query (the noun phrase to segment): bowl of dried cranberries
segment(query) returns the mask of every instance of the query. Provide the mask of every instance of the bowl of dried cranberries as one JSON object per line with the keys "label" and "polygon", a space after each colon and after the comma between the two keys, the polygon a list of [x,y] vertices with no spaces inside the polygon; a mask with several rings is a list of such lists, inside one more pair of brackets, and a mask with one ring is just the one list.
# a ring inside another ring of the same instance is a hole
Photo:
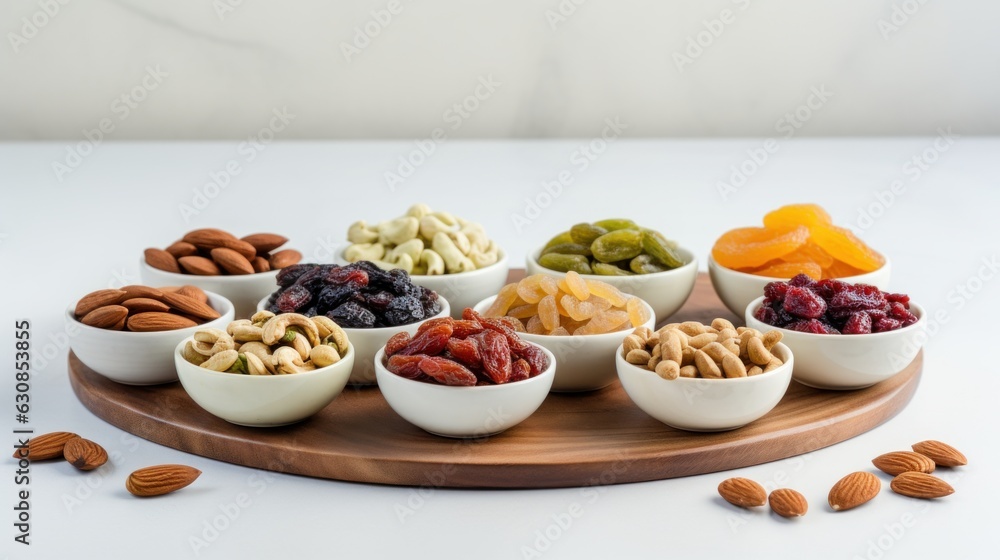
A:
{"label": "bowl of dried cranberries", "polygon": [[926,338],[924,328],[926,321],[924,310],[905,294],[887,293],[869,284],[854,284],[832,279],[814,280],[805,275],[799,275],[786,282],[776,281],[766,284],[763,295],[749,304],[745,311],[745,319],[748,327],[760,330],[780,329],[784,342],[795,354],[793,378],[802,384],[821,389],[849,390],[863,388],[885,380],[903,371],[915,360]]}

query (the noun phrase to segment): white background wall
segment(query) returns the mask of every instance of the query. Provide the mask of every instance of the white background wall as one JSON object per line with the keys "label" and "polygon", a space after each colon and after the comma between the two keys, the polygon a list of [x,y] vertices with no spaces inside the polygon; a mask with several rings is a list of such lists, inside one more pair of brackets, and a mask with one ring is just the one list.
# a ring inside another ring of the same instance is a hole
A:
{"label": "white background wall", "polygon": [[[628,136],[933,135],[939,126],[964,134],[1000,134],[1000,3],[993,0],[810,0],[507,0],[503,1],[315,0],[6,0],[0,4],[0,139],[81,139],[84,131],[105,126],[105,139],[241,139],[267,125],[274,108],[296,116],[281,138],[424,138],[440,127],[448,137],[588,137],[600,132],[605,118],[617,118],[628,126]],[[457,112],[452,107],[463,102],[469,111]],[[482,79],[499,85],[477,88]]]}

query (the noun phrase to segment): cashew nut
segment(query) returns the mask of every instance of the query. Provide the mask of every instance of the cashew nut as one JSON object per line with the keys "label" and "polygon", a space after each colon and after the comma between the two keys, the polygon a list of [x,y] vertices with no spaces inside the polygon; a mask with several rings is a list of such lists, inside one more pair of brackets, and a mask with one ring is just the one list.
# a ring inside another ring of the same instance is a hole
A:
{"label": "cashew nut", "polygon": [[287,328],[291,326],[301,327],[302,332],[307,338],[310,346],[315,346],[319,344],[319,339],[317,327],[309,318],[303,315],[294,313],[286,313],[274,317],[268,320],[263,326],[262,341],[264,344],[271,345],[277,344],[285,335]]}
{"label": "cashew nut", "polygon": [[306,366],[299,354],[296,350],[290,347],[282,347],[275,350],[273,357],[276,374],[288,374],[308,371],[315,368]]}
{"label": "cashew nut", "polygon": [[452,228],[437,217],[433,215],[428,215],[420,218],[420,223],[419,232],[420,236],[426,239],[433,239],[436,233],[441,232],[446,232],[451,231]]}
{"label": "cashew nut", "polygon": [[430,215],[435,217],[450,227],[457,226],[458,222],[455,216],[450,213],[443,211],[439,211],[433,212]]}
{"label": "cashew nut", "polygon": [[333,342],[336,346],[341,356],[347,353],[348,349],[348,338],[346,332],[330,318],[325,316],[317,316],[311,318],[316,325],[321,339],[321,345]]}
{"label": "cashew nut", "polygon": [[459,250],[454,241],[445,232],[438,232],[434,237],[432,243],[433,250],[437,252],[445,262],[446,268],[449,273],[454,273],[475,270],[475,264]]}
{"label": "cashew nut", "polygon": [[262,327],[246,321],[246,323],[237,325],[232,324],[226,329],[236,342],[242,343],[262,340]]}
{"label": "cashew nut", "polygon": [[197,352],[205,356],[212,356],[222,351],[235,349],[235,340],[227,333],[219,329],[211,328],[197,330],[193,336],[194,340],[193,349]]}
{"label": "cashew nut", "polygon": [[348,241],[352,243],[373,243],[377,241],[379,237],[379,234],[377,230],[367,225],[365,221],[358,221],[350,225],[348,232]]}
{"label": "cashew nut", "polygon": [[256,312],[251,318],[250,321],[256,326],[261,327],[266,321],[275,316],[275,313],[265,310]]}
{"label": "cashew nut", "polygon": [[420,219],[427,214],[431,213],[431,209],[427,204],[419,203],[415,204],[408,209],[405,215]]}
{"label": "cashew nut", "polygon": [[420,238],[415,238],[398,245],[387,253],[385,260],[396,263],[404,255],[410,256],[410,262],[415,263],[419,260],[421,252],[424,250],[424,243]]}
{"label": "cashew nut", "polygon": [[385,247],[380,243],[361,243],[348,246],[345,250],[344,254],[344,258],[351,262],[355,262],[363,260],[374,261],[382,259],[385,254]]}
{"label": "cashew nut", "polygon": [[224,372],[228,370],[236,363],[239,358],[239,353],[235,350],[230,349],[228,350],[224,350],[213,355],[207,360],[199,366],[214,371]]}
{"label": "cashew nut", "polygon": [[248,356],[248,366],[249,364],[249,356],[253,356],[260,360],[269,373],[275,373],[273,362],[272,353],[270,347],[261,342],[254,341],[243,344],[240,349],[240,352]]}
{"label": "cashew nut", "polygon": [[269,375],[273,373],[273,365],[266,363],[256,355],[251,353],[242,353],[242,358],[246,360],[247,366],[248,374],[253,375]]}
{"label": "cashew nut", "polygon": [[312,348],[309,354],[310,361],[318,368],[325,367],[336,363],[341,359],[341,355],[334,346],[325,344]]}
{"label": "cashew nut", "polygon": [[419,220],[411,216],[404,216],[384,223],[378,230],[379,234],[379,242],[385,244],[398,245],[416,237],[419,229]]}
{"label": "cashew nut", "polygon": [[441,275],[445,273],[445,262],[439,254],[433,250],[424,249],[421,253],[418,263],[426,269],[424,274],[431,275]]}

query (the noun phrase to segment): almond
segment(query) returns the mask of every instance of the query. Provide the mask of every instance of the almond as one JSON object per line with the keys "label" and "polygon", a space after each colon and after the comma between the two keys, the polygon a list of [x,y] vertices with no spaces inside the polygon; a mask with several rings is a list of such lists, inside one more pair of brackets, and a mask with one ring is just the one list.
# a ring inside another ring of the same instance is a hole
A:
{"label": "almond", "polygon": [[126,294],[122,301],[127,301],[131,299],[138,298],[160,299],[163,295],[161,290],[147,286],[137,285],[128,285],[121,288]]}
{"label": "almond", "polygon": [[203,303],[208,303],[208,297],[204,290],[196,286],[190,285],[184,285],[171,291],[177,294],[189,297]]}
{"label": "almond", "polygon": [[164,250],[153,248],[149,248],[144,251],[145,262],[150,266],[154,268],[169,272],[178,273],[182,273],[178,264],[178,260],[172,255]]}
{"label": "almond", "polygon": [[891,489],[898,494],[921,499],[931,499],[943,497],[954,493],[954,489],[945,481],[932,475],[920,472],[904,472],[893,479],[890,484]]}
{"label": "almond", "polygon": [[[44,460],[62,457],[65,444],[70,440],[80,437],[77,434],[69,432],[54,432],[32,437],[28,440],[27,457],[30,461]],[[25,458],[20,455],[20,449],[14,451],[13,457],[17,459]]]}
{"label": "almond", "polygon": [[196,255],[199,249],[193,244],[183,241],[177,241],[164,250],[176,258],[180,258],[186,256]]}
{"label": "almond", "polygon": [[129,309],[120,305],[108,305],[97,308],[84,316],[79,320],[84,324],[94,327],[104,329],[108,329],[118,324],[124,318],[128,315]]}
{"label": "almond", "polygon": [[230,274],[235,275],[253,274],[254,270],[249,260],[235,250],[223,247],[219,247],[211,250],[211,256],[215,263]]}
{"label": "almond", "polygon": [[164,293],[163,301],[175,310],[182,313],[209,320],[217,318],[221,316],[217,311],[207,304],[188,296],[177,293]]}
{"label": "almond", "polygon": [[828,500],[830,507],[835,511],[841,511],[851,509],[861,505],[873,499],[881,489],[881,482],[874,474],[867,472],[855,472],[844,477],[835,484],[829,493]]}
{"label": "almond", "polygon": [[170,464],[148,467],[137,470],[130,474],[126,481],[126,489],[132,494],[139,497],[146,497],[162,495],[178,490],[191,484],[201,474],[200,470],[185,465]]}
{"label": "almond", "polygon": [[253,245],[244,241],[237,239],[233,235],[223,231],[209,228],[210,229],[195,230],[185,235],[183,241],[193,244],[199,249],[206,252],[216,248],[228,248],[236,251],[249,261],[256,255],[256,250]]}
{"label": "almond", "polygon": [[287,238],[276,234],[266,233],[258,233],[245,236],[241,240],[253,246],[258,254],[267,253],[287,243]]}
{"label": "almond", "polygon": [[66,442],[63,451],[64,458],[79,470],[87,471],[95,469],[106,463],[108,459],[108,455],[104,448],[98,444],[92,441],[83,438],[77,437]]}
{"label": "almond", "polygon": [[209,276],[222,274],[220,268],[210,259],[199,256],[188,256],[178,259],[179,264],[183,267],[185,271],[191,274]]}
{"label": "almond", "polygon": [[199,324],[187,318],[171,313],[155,312],[144,312],[132,316],[127,319],[127,326],[129,330],[137,332],[148,332],[172,330],[197,326]]}
{"label": "almond", "polygon": [[292,249],[286,249],[272,254],[269,263],[272,269],[279,269],[296,264],[301,261],[302,255],[299,251]]}
{"label": "almond", "polygon": [[78,301],[74,311],[75,315],[79,318],[102,306],[119,304],[126,297],[127,293],[123,290],[107,289],[92,292],[86,295]]}
{"label": "almond", "polygon": [[768,502],[772,510],[777,514],[785,518],[804,516],[808,509],[808,502],[802,494],[792,489],[784,488],[773,490],[768,499]]}
{"label": "almond", "polygon": [[915,452],[905,451],[892,452],[881,455],[872,460],[873,465],[877,468],[888,474],[895,476],[905,472],[918,472],[929,473],[934,471],[935,467],[935,462],[928,457]]}
{"label": "almond", "polygon": [[141,297],[125,300],[121,305],[127,309],[130,314],[134,314],[146,312],[167,312],[171,309],[168,305],[156,299]]}
{"label": "almond", "polygon": [[266,272],[271,269],[268,259],[261,256],[257,256],[251,261],[251,265],[256,273]]}
{"label": "almond", "polygon": [[747,508],[751,507],[762,506],[767,503],[767,494],[764,488],[758,483],[749,479],[736,477],[727,479],[720,483],[718,490],[719,494],[728,502],[739,507]]}
{"label": "almond", "polygon": [[953,447],[940,441],[932,440],[927,440],[915,444],[911,447],[915,452],[930,458],[937,466],[948,467],[954,467],[967,465],[967,459],[963,454]]}

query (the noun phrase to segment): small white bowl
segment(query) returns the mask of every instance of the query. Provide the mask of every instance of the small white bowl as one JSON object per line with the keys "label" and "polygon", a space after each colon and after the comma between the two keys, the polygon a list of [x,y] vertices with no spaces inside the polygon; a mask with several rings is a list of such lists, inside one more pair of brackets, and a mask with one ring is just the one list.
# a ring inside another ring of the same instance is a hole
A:
{"label": "small white bowl", "polygon": [[379,350],[374,359],[379,388],[391,408],[408,422],[432,434],[455,438],[478,438],[497,434],[521,422],[532,414],[542,403],[548,394],[554,377],[556,361],[551,352],[542,348],[550,364],[541,374],[526,380],[493,386],[446,386],[408,379],[397,375],[387,370],[384,364],[384,348]]}
{"label": "small white bowl", "polygon": [[[413,336],[422,323],[430,319],[448,316],[451,308],[447,299],[439,295],[438,300],[441,304],[441,309],[438,314],[417,322],[401,326],[377,328],[343,328],[355,349],[356,355],[353,369],[348,382],[353,385],[376,385],[376,372],[374,364],[374,358],[377,351],[394,335],[400,332],[406,332]],[[267,301],[270,296],[266,296],[257,303],[256,310],[263,310],[267,308]]]}
{"label": "small white bowl", "polygon": [[654,372],[629,363],[623,358],[621,345],[616,351],[617,371],[623,387],[633,402],[646,413],[667,425],[684,430],[701,432],[724,431],[741,427],[762,417],[774,408],[783,397],[791,379],[794,363],[792,350],[780,342],[771,351],[784,361],[783,365],[769,372],[749,377],[725,379],[681,378],[666,381]]}
{"label": "small white bowl", "polygon": [[[708,270],[714,289],[726,306],[737,316],[742,316],[750,302],[762,295],[765,285],[774,281],[788,281],[788,278],[774,278],[745,273],[724,267],[719,264],[709,254],[708,265]],[[869,273],[837,279],[841,281],[854,284],[859,283],[875,285],[882,290],[886,290],[889,284],[891,269],[890,261],[886,260],[885,264],[880,268]]]}
{"label": "small white bowl", "polygon": [[756,319],[753,314],[762,304],[765,297],[761,296],[749,304],[745,311],[745,320],[748,326],[763,332],[777,329],[783,336],[782,341],[794,352],[796,361],[793,376],[797,382],[819,389],[848,390],[864,388],[885,380],[899,373],[914,360],[926,339],[925,327],[926,317],[923,308],[911,301],[910,310],[918,319],[917,323],[898,330],[879,333],[848,335],[835,335],[806,333],[770,326]]}
{"label": "small white bowl", "polygon": [[263,297],[267,296],[276,290],[278,286],[276,280],[278,270],[245,275],[231,275],[209,276],[168,272],[150,266],[140,257],[140,276],[144,284],[152,287],[194,285],[206,291],[211,291],[222,295],[231,301],[235,309],[235,316],[239,319],[248,319],[256,310],[256,303]]}
{"label": "small white bowl", "polygon": [[168,383],[178,380],[172,353],[178,342],[192,336],[195,331],[202,328],[225,328],[234,318],[233,304],[221,295],[206,291],[210,306],[220,313],[220,317],[197,326],[174,330],[154,332],[136,332],[102,329],[85,325],[74,317],[75,304],[67,308],[66,315],[71,349],[82,362],[98,373],[116,382],[132,385],[150,385]]}
{"label": "small white bowl", "polygon": [[[698,275],[698,265],[696,257],[688,250],[679,247],[677,251],[686,264],[678,268],[662,272],[648,274],[625,276],[581,275],[583,278],[599,280],[614,286],[623,292],[635,295],[650,305],[654,312],[656,321],[663,321],[681,308],[692,292]],[[537,262],[542,249],[538,249],[528,255],[526,262],[526,274],[531,275],[541,273],[561,278],[565,273],[543,267]]]}
{"label": "small white bowl", "polygon": [[355,351],[350,344],[346,355],[337,363],[311,371],[284,375],[247,375],[213,371],[195,365],[184,359],[182,352],[185,344],[192,338],[187,338],[178,344],[174,350],[173,357],[180,382],[190,397],[206,411],[231,423],[250,427],[270,427],[287,425],[303,420],[323,409],[341,393],[346,384],[355,360]]}
{"label": "small white bowl", "polygon": [[[411,282],[434,291],[448,300],[452,306],[453,317],[457,319],[461,318],[462,311],[467,307],[471,307],[484,298],[492,294],[496,294],[507,281],[508,273],[508,258],[505,252],[500,250],[498,254],[498,262],[477,270],[453,274],[435,275],[410,275]],[[342,266],[352,264],[342,256],[346,248],[337,252],[337,263]]]}
{"label": "small white bowl", "polygon": [[[622,330],[603,334],[571,336],[555,336],[541,335],[524,332],[517,333],[521,338],[549,350],[554,356],[558,365],[551,389],[554,392],[580,392],[600,389],[612,383],[617,377],[613,355],[615,348],[621,345],[624,338],[635,329],[629,327]],[[493,295],[476,305],[475,310],[481,313],[485,312],[497,297]],[[655,325],[652,307],[640,299],[650,316],[649,320],[642,326],[653,329]]]}

